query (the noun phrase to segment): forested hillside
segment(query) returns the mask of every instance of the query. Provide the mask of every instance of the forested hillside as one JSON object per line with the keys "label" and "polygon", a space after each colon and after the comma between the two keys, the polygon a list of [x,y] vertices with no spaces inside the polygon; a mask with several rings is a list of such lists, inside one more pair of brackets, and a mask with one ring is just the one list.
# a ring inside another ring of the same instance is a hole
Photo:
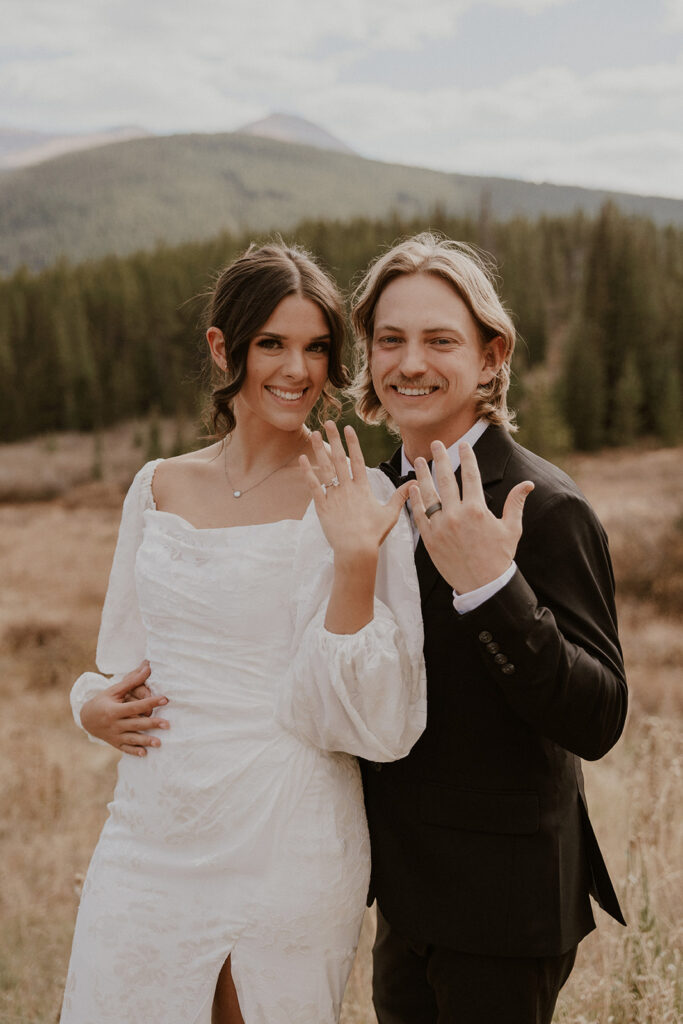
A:
{"label": "forested hillside", "polygon": [[[184,135],[138,139],[67,155],[36,166],[0,174],[0,273],[9,273],[23,264],[32,270],[47,267],[63,255],[74,261],[145,250],[160,242],[171,245],[214,237],[218,231],[243,232],[290,230],[305,218],[348,220],[357,217],[425,217],[438,205],[451,216],[478,216],[480,212],[499,221],[513,217],[566,216],[581,211],[594,217],[608,196],[605,192],[503,179],[451,174],[369,160],[361,157],[236,133],[213,135]],[[683,200],[616,194],[612,197],[623,212],[649,216],[659,224],[683,224]]]}
{"label": "forested hillside", "polygon": [[[317,252],[344,289],[378,251],[401,236],[430,226],[491,251],[499,262],[502,295],[516,317],[521,336],[514,362],[513,402],[519,409],[523,437],[534,448],[549,453],[570,447],[588,450],[607,444],[627,444],[646,434],[673,444],[681,431],[681,368],[683,364],[683,229],[658,227],[648,220],[628,217],[608,203],[594,221],[582,216],[496,223],[487,219],[455,219],[442,214],[412,221],[358,219],[349,223],[306,221],[286,235]],[[70,429],[96,430],[126,418],[156,414],[196,417],[202,389],[199,380],[204,344],[198,325],[204,301],[198,295],[210,285],[211,276],[251,240],[252,235],[222,234],[212,240],[75,265],[64,262],[35,275],[23,269],[0,283],[0,439],[7,441],[47,431]]]}

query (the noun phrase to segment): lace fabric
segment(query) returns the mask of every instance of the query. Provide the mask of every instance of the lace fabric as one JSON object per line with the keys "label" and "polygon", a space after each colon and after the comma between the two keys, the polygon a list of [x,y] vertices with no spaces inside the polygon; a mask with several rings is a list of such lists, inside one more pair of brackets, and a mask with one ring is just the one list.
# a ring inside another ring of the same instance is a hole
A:
{"label": "lace fabric", "polygon": [[[196,530],[178,516],[155,510],[150,486],[157,463],[148,463],[136,476],[125,502],[97,648],[98,669],[120,677],[148,656],[152,667],[149,687],[170,697],[163,714],[172,724],[161,745],[144,759],[122,756],[114,799],[83,888],[61,1024],[162,1018],[168,1024],[208,1024],[215,979],[228,952],[246,1023],[331,1024],[336,1021],[361,922],[369,876],[369,847],[356,754],[380,761],[405,756],[425,726],[426,708],[420,607],[409,522],[403,515],[382,548],[373,621],[353,636],[336,636],[324,630],[324,610],[333,578],[333,558],[312,505],[302,520],[216,530]],[[111,680],[88,672],[73,686],[72,705],[77,722],[84,702]],[[377,470],[370,473],[373,489],[385,500],[393,487]]]}

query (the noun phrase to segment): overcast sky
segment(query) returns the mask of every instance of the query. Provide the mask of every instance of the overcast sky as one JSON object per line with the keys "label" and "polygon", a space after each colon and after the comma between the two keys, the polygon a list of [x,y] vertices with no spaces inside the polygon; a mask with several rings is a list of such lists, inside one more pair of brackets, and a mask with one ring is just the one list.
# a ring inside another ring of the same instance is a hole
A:
{"label": "overcast sky", "polygon": [[364,156],[444,170],[541,180],[683,197],[683,0],[243,0],[0,0],[0,127],[79,132],[132,124],[159,133],[229,131],[276,110],[298,114],[322,125]]}

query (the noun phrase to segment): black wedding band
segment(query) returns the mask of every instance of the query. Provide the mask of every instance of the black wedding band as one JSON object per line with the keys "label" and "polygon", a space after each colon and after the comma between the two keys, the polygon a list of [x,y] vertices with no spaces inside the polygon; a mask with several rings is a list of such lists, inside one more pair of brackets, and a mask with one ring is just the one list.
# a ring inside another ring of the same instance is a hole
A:
{"label": "black wedding band", "polygon": [[439,500],[428,507],[425,511],[425,516],[429,519],[435,513],[443,508],[442,504]]}

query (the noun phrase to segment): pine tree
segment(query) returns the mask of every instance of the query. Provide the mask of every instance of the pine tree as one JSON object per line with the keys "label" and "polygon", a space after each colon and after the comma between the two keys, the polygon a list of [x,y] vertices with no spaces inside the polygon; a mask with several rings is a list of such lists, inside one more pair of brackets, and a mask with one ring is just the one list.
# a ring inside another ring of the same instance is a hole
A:
{"label": "pine tree", "polygon": [[643,389],[634,353],[629,353],[626,357],[615,389],[612,416],[609,431],[609,440],[612,445],[628,445],[633,443],[640,434],[641,422],[641,408],[643,400]]}
{"label": "pine tree", "polygon": [[145,455],[146,461],[152,461],[157,459],[163,457],[161,431],[161,427],[158,409],[153,408],[148,419],[148,426],[146,452]]}
{"label": "pine tree", "polygon": [[673,445],[680,441],[683,427],[683,422],[681,378],[676,361],[669,346],[669,352],[665,352],[665,356],[657,365],[657,399],[654,409],[654,429],[657,437],[666,445]]}
{"label": "pine tree", "polygon": [[548,380],[547,375],[537,375],[533,381],[527,384],[519,416],[520,429],[517,438],[520,443],[543,457],[551,460],[566,453],[571,447],[571,433],[560,408],[556,391]]}
{"label": "pine tree", "polygon": [[604,420],[606,405],[605,375],[596,331],[581,321],[575,328],[569,343],[564,376],[561,386],[565,418],[572,433],[574,444],[578,449],[589,451],[598,449],[605,441]]}

